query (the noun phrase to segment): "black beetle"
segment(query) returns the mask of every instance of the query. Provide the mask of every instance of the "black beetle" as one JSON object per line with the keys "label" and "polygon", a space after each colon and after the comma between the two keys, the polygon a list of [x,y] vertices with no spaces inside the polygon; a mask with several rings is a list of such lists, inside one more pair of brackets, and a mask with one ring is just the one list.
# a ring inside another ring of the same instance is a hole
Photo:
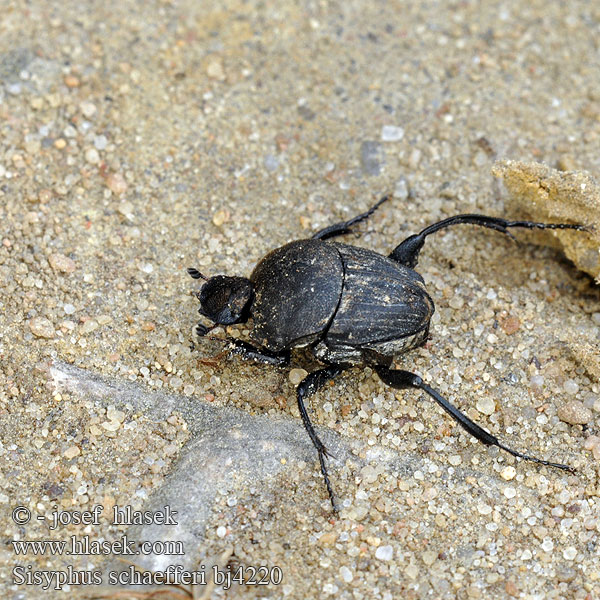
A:
{"label": "black beetle", "polygon": [[270,252],[257,265],[249,278],[222,276],[206,277],[195,268],[187,269],[191,277],[206,280],[197,296],[201,305],[199,312],[214,323],[210,328],[198,323],[196,334],[202,336],[218,325],[231,325],[253,319],[251,338],[257,346],[235,339],[228,340],[232,353],[273,365],[286,366],[289,362],[291,349],[308,346],[316,358],[327,365],[309,374],[297,387],[297,403],[304,425],[318,453],[322,473],[334,511],[336,506],[325,462],[328,452],[314,430],[303,401],[346,368],[359,364],[369,364],[385,383],[397,389],[412,388],[420,389],[430,396],[469,433],[486,445],[494,445],[517,457],[572,472],[573,467],[536,458],[509,448],[462,413],[416,375],[407,371],[391,368],[393,361],[402,354],[426,342],[434,306],[422,278],[414,269],[427,236],[452,225],[471,224],[493,229],[513,237],[508,228],[568,229],[585,230],[583,226],[571,224],[548,224],[525,221],[513,221],[476,214],[464,214],[444,219],[405,239],[386,257],[370,250],[327,240],[350,232],[352,225],[368,218],[389,197],[385,196],[367,211],[351,219],[320,230],[309,239],[294,241]]}

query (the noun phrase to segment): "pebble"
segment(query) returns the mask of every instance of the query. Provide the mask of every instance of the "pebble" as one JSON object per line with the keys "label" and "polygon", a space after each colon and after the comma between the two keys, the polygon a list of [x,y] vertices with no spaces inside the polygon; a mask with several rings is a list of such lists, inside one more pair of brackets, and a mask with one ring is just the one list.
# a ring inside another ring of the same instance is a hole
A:
{"label": "pebble", "polygon": [[567,547],[563,552],[563,557],[566,561],[567,560],[571,561],[575,559],[577,555],[577,551],[576,548],[571,546],[572,547]]}
{"label": "pebble", "polygon": [[112,420],[110,421],[106,421],[102,423],[101,424],[101,425],[106,431],[113,432],[118,430],[121,424],[117,421],[116,420]]}
{"label": "pebble", "polygon": [[577,400],[572,400],[558,408],[557,413],[560,420],[570,424],[587,424],[592,418],[592,413],[589,408],[585,407],[583,403]]}
{"label": "pebble", "polygon": [[93,319],[87,319],[83,324],[81,328],[81,333],[84,334],[90,333],[98,328],[98,322]]}
{"label": "pebble", "polygon": [[219,526],[216,531],[216,533],[219,538],[223,538],[226,536],[227,532],[227,531],[226,527],[222,526]]}
{"label": "pebble", "polygon": [[109,189],[116,195],[120,195],[124,194],[127,190],[127,184],[123,176],[119,173],[112,173],[107,176],[106,180],[106,184]]}
{"label": "pebble", "polygon": [[579,386],[574,380],[570,379],[563,384],[563,388],[566,393],[571,395],[575,395],[579,390]]}
{"label": "pebble", "polygon": [[378,559],[384,561],[390,561],[393,557],[394,551],[392,545],[386,545],[382,546],[379,546],[376,551],[375,556]]}
{"label": "pebble", "polygon": [[406,200],[409,195],[409,190],[407,182],[405,178],[400,178],[395,184],[393,196],[399,200]]}
{"label": "pebble", "polygon": [[43,317],[33,317],[29,322],[29,326],[31,331],[36,337],[43,338],[53,338],[55,334],[55,330],[53,325],[51,321]]}
{"label": "pebble", "polygon": [[353,575],[350,569],[346,566],[342,566],[341,568],[340,566],[339,572],[341,577],[346,583],[350,583],[353,579]]}
{"label": "pebble", "polygon": [[48,259],[50,265],[54,271],[62,272],[70,274],[76,270],[76,264],[74,260],[62,254],[58,253],[54,253],[49,256]]}
{"label": "pebble", "polygon": [[361,476],[364,482],[368,484],[372,484],[378,479],[378,475],[375,469],[371,465],[367,465],[361,469]]}
{"label": "pebble", "polygon": [[592,451],[594,458],[600,460],[600,436],[593,435],[587,438],[584,443],[584,449]]}
{"label": "pebble", "polygon": [[289,380],[291,384],[298,385],[309,373],[304,369],[300,368],[296,368],[289,371]]}
{"label": "pebble", "polygon": [[212,219],[215,226],[220,226],[227,222],[230,216],[229,211],[222,209],[218,209],[214,214]]}
{"label": "pebble", "polygon": [[80,448],[77,446],[70,446],[64,453],[65,458],[70,459],[71,459],[77,456],[81,453]]}
{"label": "pebble", "polygon": [[500,473],[502,478],[508,481],[508,480],[512,480],[516,475],[516,469],[512,466],[506,466]]}
{"label": "pebble", "polygon": [[87,101],[83,101],[80,105],[80,109],[82,113],[86,118],[90,118],[96,114],[97,110],[96,105],[91,102]]}
{"label": "pebble", "polygon": [[432,551],[429,550],[424,552],[423,553],[421,557],[423,561],[427,566],[431,566],[437,559],[439,553]]}
{"label": "pebble", "polygon": [[206,72],[209,78],[220,81],[222,81],[225,79],[225,75],[222,58],[218,57],[213,57],[207,64]]}
{"label": "pebble", "polygon": [[391,125],[384,125],[381,130],[381,140],[385,142],[396,142],[401,140],[404,136],[404,129],[400,127]]}
{"label": "pebble", "polygon": [[108,144],[108,141],[105,135],[99,135],[94,137],[94,147],[98,150],[105,150]]}
{"label": "pebble", "polygon": [[504,331],[507,335],[511,335],[518,331],[521,324],[519,318],[515,316],[508,316],[507,318],[501,321],[501,326]]}
{"label": "pebble", "polygon": [[100,162],[100,157],[98,151],[94,148],[90,148],[86,150],[85,155],[85,159],[88,163],[92,164],[96,164]]}
{"label": "pebble", "polygon": [[378,175],[381,173],[383,161],[382,148],[380,143],[373,141],[363,141],[360,147],[360,161],[363,172],[367,175]]}
{"label": "pebble", "polygon": [[65,76],[64,81],[65,85],[70,88],[74,88],[79,86],[80,84],[80,80],[74,75],[70,74]]}
{"label": "pebble", "polygon": [[496,408],[494,400],[490,396],[486,396],[477,400],[476,405],[476,409],[481,413],[487,415],[491,415],[495,412]]}

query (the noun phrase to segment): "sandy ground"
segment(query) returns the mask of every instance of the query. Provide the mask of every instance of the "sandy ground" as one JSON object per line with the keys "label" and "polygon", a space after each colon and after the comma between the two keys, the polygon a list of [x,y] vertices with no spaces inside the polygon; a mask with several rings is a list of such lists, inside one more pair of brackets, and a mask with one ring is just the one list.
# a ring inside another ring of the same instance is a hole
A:
{"label": "sandy ground", "polygon": [[[575,598],[600,598],[600,385],[589,366],[589,352],[598,351],[600,296],[597,285],[536,234],[517,231],[518,244],[494,232],[462,227],[438,234],[423,250],[419,268],[437,304],[429,343],[401,361],[482,425],[517,449],[577,468],[576,475],[523,462],[474,442],[421,393],[391,391],[368,369],[351,369],[311,401],[313,421],[341,454],[329,464],[332,482],[343,509],[332,515],[315,456],[300,424],[288,371],[215,356],[222,346],[206,340],[190,351],[197,306],[185,268],[192,265],[209,274],[246,274],[268,250],[364,210],[386,192],[395,196],[346,240],[386,254],[404,237],[441,218],[467,211],[519,218],[490,169],[496,159],[539,161],[555,168],[600,174],[600,6],[593,2],[314,2],[296,3],[163,1],[99,3],[0,2],[0,213],[2,228],[0,255],[0,456],[1,598],[52,597],[38,586],[20,585],[42,573],[101,572],[112,558],[101,554],[61,555],[54,549],[17,556],[13,540],[119,540],[127,528],[110,521],[113,504],[141,510],[168,492],[203,515],[193,531],[164,528],[166,540],[186,539],[185,568],[279,567],[283,581],[265,586],[196,586],[196,598]],[[221,414],[245,424],[249,442],[237,451],[249,469],[217,470],[229,460],[219,443]],[[104,506],[97,524],[70,523],[50,529],[55,511],[87,511]],[[104,575],[103,586],[66,585],[55,597],[118,597]],[[277,459],[256,468],[251,423],[261,427],[261,451]],[[68,387],[55,386],[68,365],[78,368]],[[205,415],[218,435],[209,436],[194,414]],[[302,449],[286,445],[283,431],[296,433]],[[292,366],[309,370],[316,365],[300,354]],[[588,361],[573,350],[581,342],[588,350]],[[200,469],[200,456],[215,457]]]}

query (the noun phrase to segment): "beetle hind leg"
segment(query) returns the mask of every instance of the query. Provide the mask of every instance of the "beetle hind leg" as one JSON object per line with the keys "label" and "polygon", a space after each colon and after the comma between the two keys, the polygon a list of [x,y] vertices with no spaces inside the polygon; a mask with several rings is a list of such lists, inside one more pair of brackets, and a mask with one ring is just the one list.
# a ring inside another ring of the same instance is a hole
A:
{"label": "beetle hind leg", "polygon": [[375,205],[363,213],[347,221],[334,224],[327,227],[319,231],[312,235],[312,239],[319,239],[323,240],[347,234],[351,232],[351,226],[357,223],[367,219],[378,209],[380,205],[387,201],[391,197],[386,195],[379,200]]}
{"label": "beetle hind leg", "polygon": [[331,457],[331,455],[317,435],[311,422],[306,408],[304,403],[304,399],[309,397],[329,381],[342,372],[343,368],[337,365],[331,365],[331,366],[315,371],[307,375],[300,383],[297,388],[297,401],[300,414],[305,428],[310,438],[318,453],[321,470],[330,500],[334,511],[338,512],[333,492],[329,478],[325,462],[325,457]]}
{"label": "beetle hind leg", "polygon": [[431,397],[460,425],[469,433],[484,444],[496,446],[516,457],[540,464],[568,471],[574,474],[575,468],[563,464],[551,462],[521,453],[503,444],[494,436],[478,425],[441,396],[438,392],[423,382],[422,378],[408,371],[389,369],[385,367],[375,367],[379,377],[388,385],[397,389],[405,389],[409,388],[420,389]]}
{"label": "beetle hind leg", "polygon": [[389,258],[410,268],[414,268],[417,264],[419,255],[427,236],[447,227],[462,224],[470,224],[496,230],[514,239],[508,228],[545,229],[567,229],[583,231],[589,230],[584,226],[576,224],[553,224],[525,221],[510,221],[502,218],[476,214],[463,214],[447,218],[431,225],[424,229],[419,234],[411,235],[402,242],[390,253]]}

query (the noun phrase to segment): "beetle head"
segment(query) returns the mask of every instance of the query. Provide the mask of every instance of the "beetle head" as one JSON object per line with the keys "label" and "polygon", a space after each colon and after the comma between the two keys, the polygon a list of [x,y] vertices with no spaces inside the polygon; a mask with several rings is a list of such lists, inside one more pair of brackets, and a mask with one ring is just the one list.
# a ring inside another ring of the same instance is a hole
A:
{"label": "beetle head", "polygon": [[217,324],[228,325],[244,322],[248,320],[251,306],[254,296],[253,284],[248,279],[241,277],[234,277],[219,275],[207,280],[197,295],[201,305],[199,312]]}

